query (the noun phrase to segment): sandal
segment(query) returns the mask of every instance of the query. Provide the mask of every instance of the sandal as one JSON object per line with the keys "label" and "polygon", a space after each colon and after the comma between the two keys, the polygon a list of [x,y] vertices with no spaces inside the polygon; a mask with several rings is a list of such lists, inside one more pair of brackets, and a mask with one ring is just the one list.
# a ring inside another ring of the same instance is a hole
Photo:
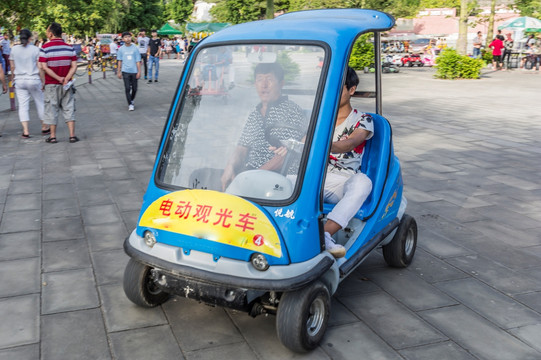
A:
{"label": "sandal", "polygon": [[28,139],[32,137],[28,134],[24,134],[24,133],[20,136],[24,139]]}
{"label": "sandal", "polygon": [[43,130],[40,132],[44,135],[50,134],[51,130],[49,129],[45,129],[47,130]]}
{"label": "sandal", "polygon": [[70,143],[74,143],[79,141],[79,138],[75,136],[74,137],[70,137],[69,140]]}
{"label": "sandal", "polygon": [[45,140],[48,143],[57,143],[57,141],[56,137],[50,137]]}

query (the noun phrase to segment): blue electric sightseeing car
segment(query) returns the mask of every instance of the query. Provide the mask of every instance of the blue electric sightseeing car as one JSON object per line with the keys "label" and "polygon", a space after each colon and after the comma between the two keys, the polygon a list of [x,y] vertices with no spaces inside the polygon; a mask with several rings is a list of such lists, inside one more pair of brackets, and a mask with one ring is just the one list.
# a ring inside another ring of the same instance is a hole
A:
{"label": "blue electric sightseeing car", "polygon": [[[208,304],[242,310],[252,315],[275,314],[277,334],[281,342],[293,351],[302,352],[315,348],[324,336],[330,313],[330,299],[341,282],[377,247],[381,246],[385,260],[390,266],[405,267],[413,260],[417,239],[417,227],[414,219],[407,215],[399,159],[394,155],[390,123],[381,115],[380,33],[392,28],[395,19],[382,12],[357,9],[330,9],[289,13],[273,19],[231,26],[203,40],[190,54],[180,79],[163,133],[151,179],[143,203],[137,227],[125,241],[124,249],[131,258],[125,270],[124,291],[131,301],[146,308],[160,305],[172,295],[187,297]],[[334,205],[325,203],[322,195],[334,126],[348,63],[356,41],[360,36],[373,52],[376,73],[361,75],[354,105],[372,113],[375,128],[374,135],[366,144],[362,170],[371,179],[373,186],[370,196],[347,226],[334,235],[334,240],[346,247],[346,256],[336,259],[325,250],[323,226]],[[275,117],[270,126],[265,119],[255,119],[265,97],[272,96],[274,91],[295,105],[281,112],[267,113]],[[256,90],[254,70],[259,66],[278,66],[284,71],[278,85],[264,91]],[[280,147],[287,149],[280,165],[269,169],[252,161],[266,151]],[[264,147],[247,153],[245,145],[255,136]]]}

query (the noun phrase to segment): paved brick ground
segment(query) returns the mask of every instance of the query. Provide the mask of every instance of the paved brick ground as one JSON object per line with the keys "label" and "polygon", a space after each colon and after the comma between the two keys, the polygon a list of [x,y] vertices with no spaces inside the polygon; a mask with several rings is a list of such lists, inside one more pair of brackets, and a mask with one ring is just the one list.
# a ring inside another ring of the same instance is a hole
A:
{"label": "paved brick ground", "polygon": [[[413,264],[406,270],[389,269],[378,252],[372,255],[340,287],[333,301],[331,325],[321,346],[304,358],[315,359],[488,359],[541,359],[541,213],[539,83],[541,76],[530,72],[487,73],[480,81],[442,81],[433,79],[431,69],[407,69],[384,77],[384,111],[394,126],[395,149],[402,162],[406,193],[409,200],[408,212],[416,217],[420,228],[418,249]],[[127,111],[120,79],[96,79],[92,85],[78,81],[77,134],[83,141],[69,145],[67,129],[61,124],[58,145],[45,144],[41,135],[23,141],[16,113],[8,110],[7,96],[0,97],[0,247],[0,359],[259,359],[303,358],[286,350],[276,339],[274,317],[249,318],[246,314],[208,307],[178,297],[153,310],[137,308],[126,299],[121,286],[123,270],[128,260],[122,249],[122,242],[134,226],[153,162],[158,141],[181,68],[177,61],[162,61],[160,84],[140,84],[135,113]],[[36,121],[30,125],[33,135],[40,131]]]}

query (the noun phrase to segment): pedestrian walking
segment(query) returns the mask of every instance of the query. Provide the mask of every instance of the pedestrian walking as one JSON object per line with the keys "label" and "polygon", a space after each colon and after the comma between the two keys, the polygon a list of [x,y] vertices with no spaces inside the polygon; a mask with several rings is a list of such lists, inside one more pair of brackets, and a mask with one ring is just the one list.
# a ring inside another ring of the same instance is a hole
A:
{"label": "pedestrian walking", "polygon": [[7,93],[8,89],[7,84],[6,77],[4,73],[3,67],[0,66],[0,81],[2,84],[2,92],[3,94]]}
{"label": "pedestrian walking", "polygon": [[141,58],[144,68],[144,78],[146,81],[148,72],[147,61],[147,57],[148,47],[150,39],[146,36],[146,30],[144,29],[140,29],[139,36],[138,34],[137,42]]}
{"label": "pedestrian walking", "polygon": [[153,68],[155,72],[154,77],[154,82],[158,82],[159,70],[159,62],[161,54],[161,42],[158,37],[157,30],[151,30],[152,37],[149,42],[148,54],[149,56],[148,63],[149,61],[149,74],[148,83],[152,83]]}
{"label": "pedestrian walking", "polygon": [[59,111],[62,111],[63,117],[68,127],[69,133],[69,142],[72,143],[79,141],[75,134],[75,89],[72,78],[76,71],[77,67],[77,58],[74,50],[72,46],[64,42],[62,38],[62,26],[54,21],[47,29],[46,34],[49,41],[41,47],[39,61],[45,74],[44,111],[44,123],[50,125],[50,136],[45,141],[52,144],[57,143],[56,133]]}
{"label": "pedestrian walking", "polygon": [[2,49],[2,54],[3,58],[4,68],[5,75],[8,75],[10,70],[9,58],[11,50],[10,44],[9,35],[6,31],[5,33],[4,31],[2,40],[0,41],[0,45]]}
{"label": "pedestrian walking", "polygon": [[117,75],[119,79],[124,79],[125,92],[128,105],[128,110],[131,111],[135,110],[134,101],[137,91],[137,81],[141,75],[141,56],[138,48],[132,44],[132,37],[130,32],[124,32],[122,35],[124,41],[124,45],[117,51],[118,69]]}
{"label": "pedestrian walking", "polygon": [[31,41],[32,35],[28,29],[22,29],[19,34],[21,44],[13,47],[10,56],[10,66],[14,77],[13,82],[15,84],[15,91],[19,104],[18,115],[23,129],[22,138],[30,138],[29,127],[29,106],[31,97],[34,101],[38,116],[41,122],[42,134],[50,134],[50,127],[43,123],[44,113],[44,97],[42,89],[44,84],[44,73],[39,68],[39,63],[40,49],[33,45]]}

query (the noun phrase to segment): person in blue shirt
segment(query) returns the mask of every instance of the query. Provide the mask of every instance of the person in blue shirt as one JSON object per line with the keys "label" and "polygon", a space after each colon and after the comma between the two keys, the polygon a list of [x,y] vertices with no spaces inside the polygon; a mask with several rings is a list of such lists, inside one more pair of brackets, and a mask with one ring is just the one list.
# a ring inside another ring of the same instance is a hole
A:
{"label": "person in blue shirt", "polygon": [[118,78],[124,80],[125,92],[128,103],[128,110],[131,111],[135,110],[134,103],[137,90],[137,82],[141,74],[141,56],[138,48],[132,42],[132,36],[130,32],[125,32],[121,35],[125,44],[119,48],[117,53],[118,67],[118,72],[117,74]]}

